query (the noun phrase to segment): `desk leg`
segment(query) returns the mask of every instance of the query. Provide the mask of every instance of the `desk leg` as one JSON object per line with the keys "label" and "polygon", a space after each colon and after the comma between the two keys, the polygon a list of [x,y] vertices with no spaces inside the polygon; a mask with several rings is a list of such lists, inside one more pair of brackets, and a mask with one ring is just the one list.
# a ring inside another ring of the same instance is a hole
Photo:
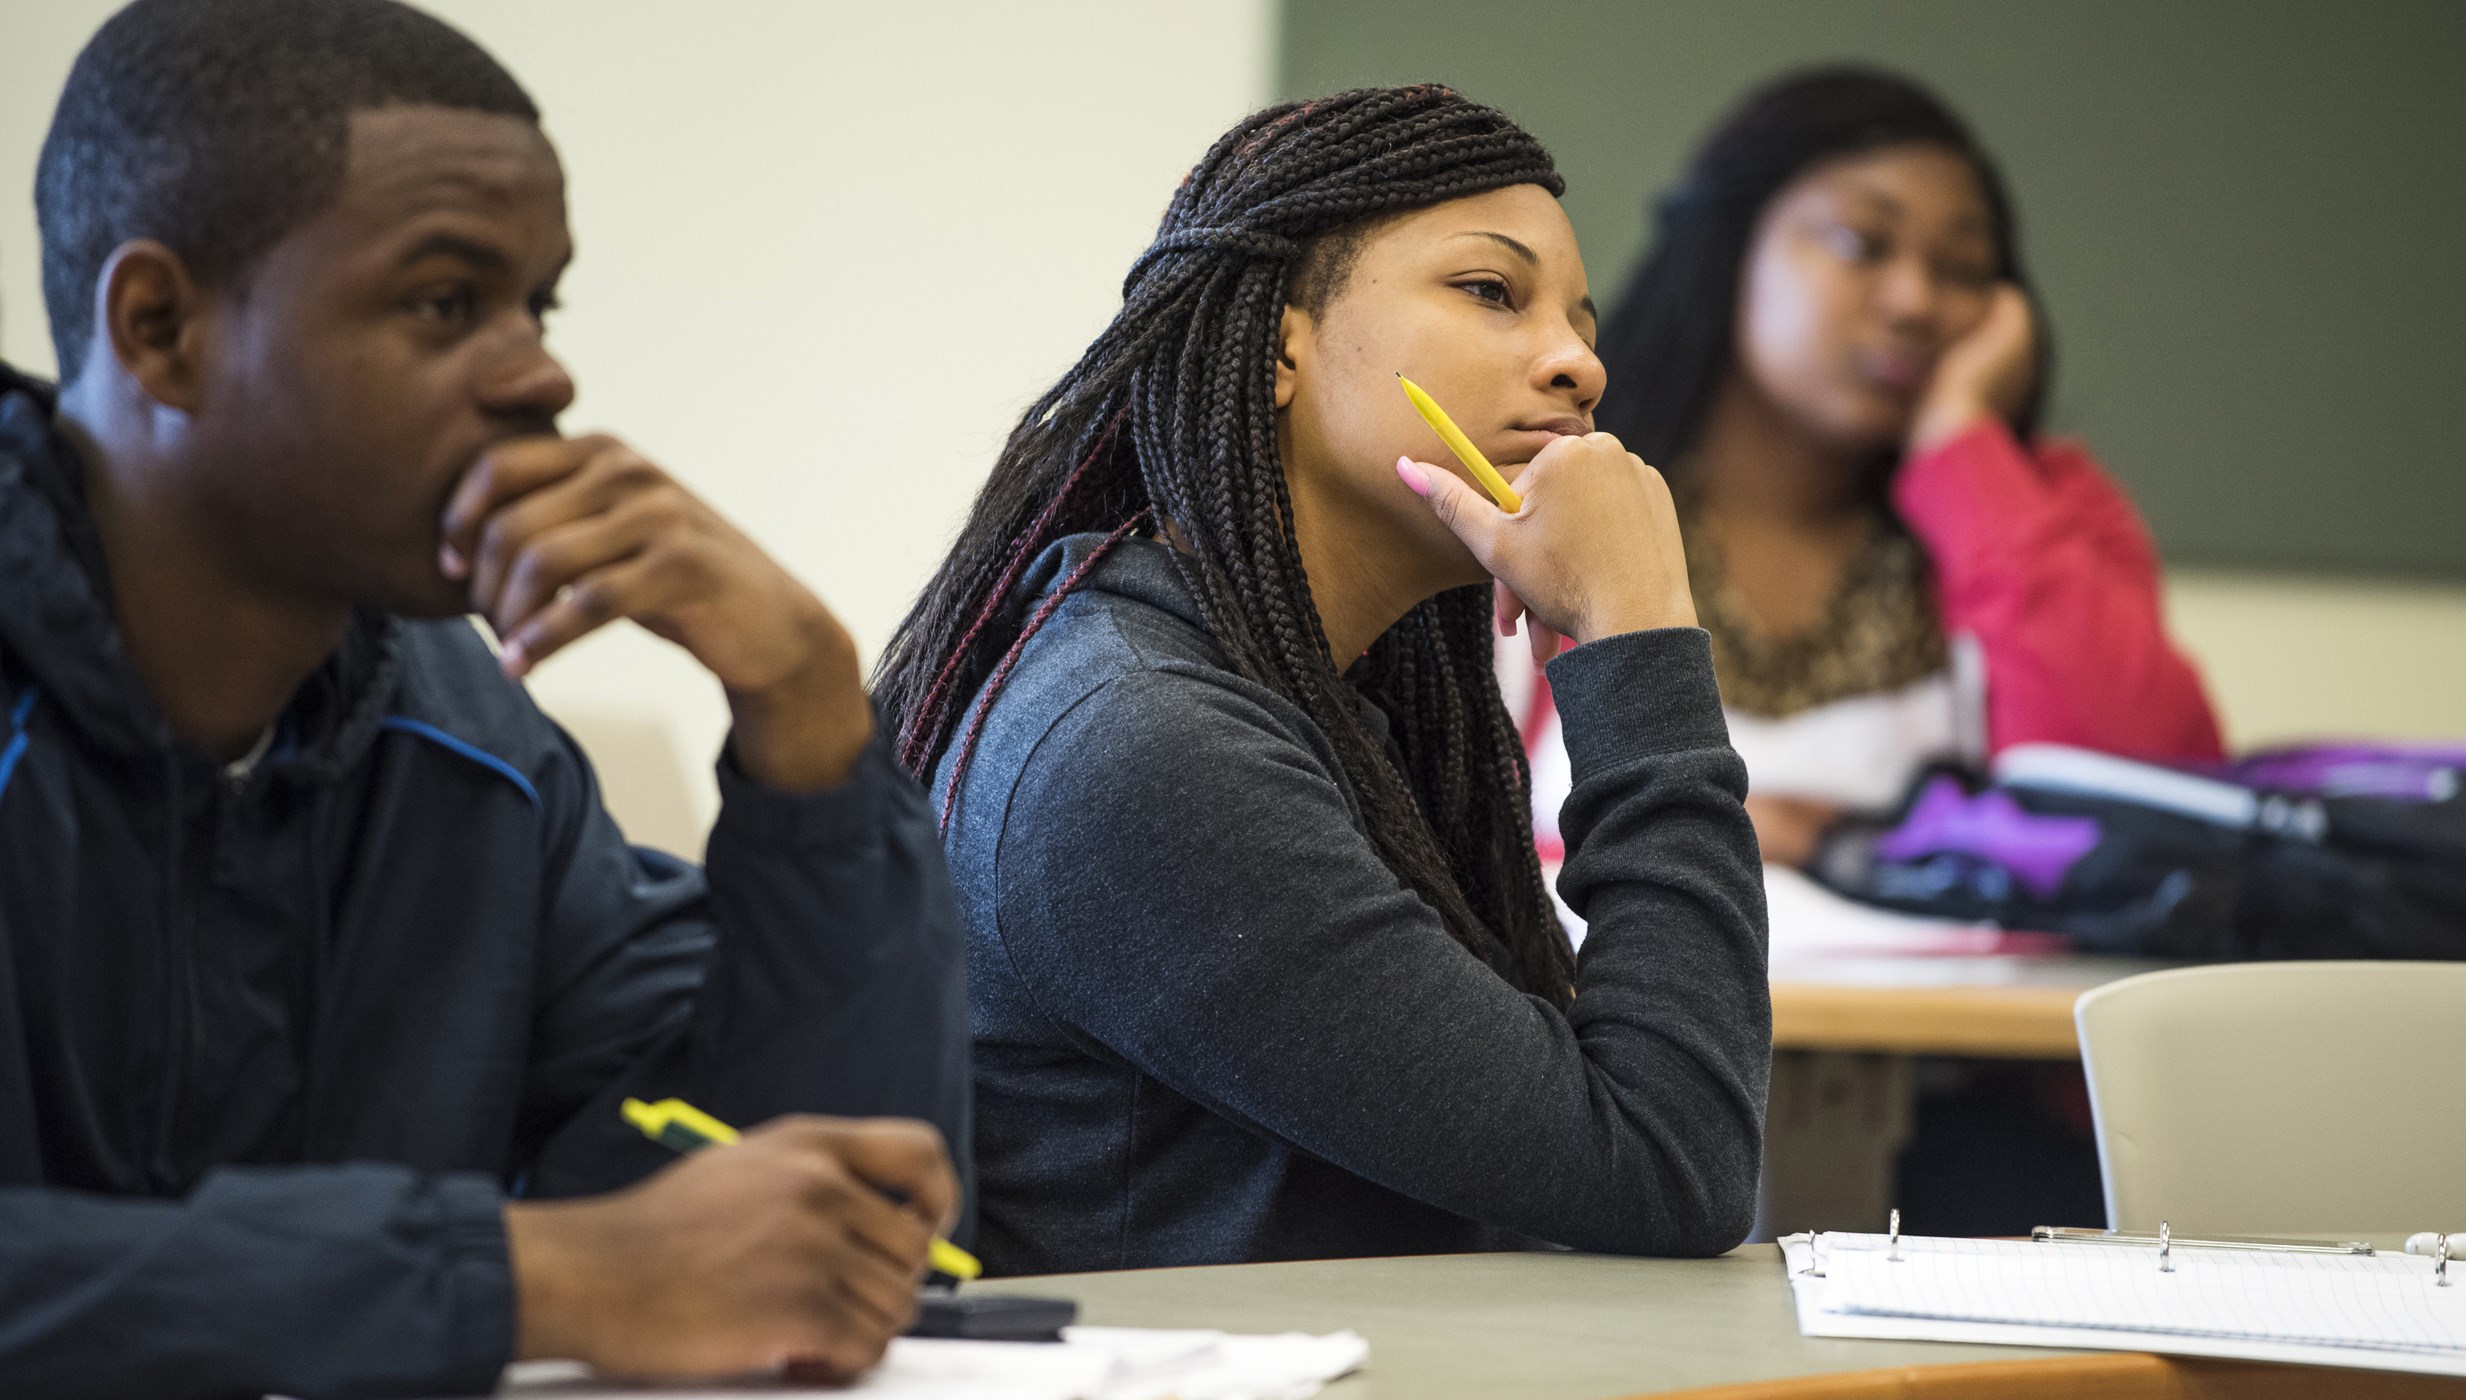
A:
{"label": "desk leg", "polygon": [[1901,1055],[1781,1049],[1775,1053],[1766,1125],[1765,1154],[1753,1240],[1768,1240],[1802,1230],[1882,1231],[1890,1208],[1896,1156],[1911,1134],[1913,1096],[1910,1058]]}

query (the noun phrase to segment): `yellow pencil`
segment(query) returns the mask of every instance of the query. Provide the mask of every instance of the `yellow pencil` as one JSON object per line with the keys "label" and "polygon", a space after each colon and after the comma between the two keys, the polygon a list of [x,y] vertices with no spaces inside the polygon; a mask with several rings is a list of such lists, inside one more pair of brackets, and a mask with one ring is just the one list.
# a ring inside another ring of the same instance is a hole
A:
{"label": "yellow pencil", "polygon": [[1521,510],[1521,498],[1506,480],[1428,394],[1399,372],[1396,378],[1416,409],[1480,484],[1489,492],[1501,509],[1511,514]]}
{"label": "yellow pencil", "polygon": [[[739,1140],[739,1131],[676,1097],[650,1103],[629,1096],[621,1104],[622,1117],[650,1138],[683,1154],[708,1146],[733,1144]],[[936,1271],[964,1281],[981,1276],[982,1264],[968,1253],[936,1235],[929,1244],[929,1264]]]}

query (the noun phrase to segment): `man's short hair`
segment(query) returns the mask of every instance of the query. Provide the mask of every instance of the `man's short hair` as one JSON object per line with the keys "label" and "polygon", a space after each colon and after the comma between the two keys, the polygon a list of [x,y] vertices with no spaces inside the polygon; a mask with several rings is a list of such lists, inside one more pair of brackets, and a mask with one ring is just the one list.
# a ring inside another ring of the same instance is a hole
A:
{"label": "man's short hair", "polygon": [[76,378],[93,335],[93,289],[112,250],[131,239],[157,239],[178,254],[202,285],[227,285],[284,235],[330,204],[342,184],[353,112],[395,105],[430,105],[538,120],[537,108],[512,76],[469,37],[428,15],[392,0],[135,0],[103,25],[74,62],[41,152],[35,183],[45,298],[62,381]]}

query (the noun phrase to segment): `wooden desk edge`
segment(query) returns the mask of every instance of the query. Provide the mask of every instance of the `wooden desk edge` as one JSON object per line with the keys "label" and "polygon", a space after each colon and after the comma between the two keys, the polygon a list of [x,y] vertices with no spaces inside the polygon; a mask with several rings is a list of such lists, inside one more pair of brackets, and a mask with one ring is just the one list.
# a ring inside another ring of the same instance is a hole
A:
{"label": "wooden desk edge", "polygon": [[2065,1400],[2083,1395],[2112,1400],[2452,1400],[2466,1395],[2466,1379],[2417,1374],[2122,1353],[2088,1356],[1887,1368],[1660,1392],[1655,1400]]}
{"label": "wooden desk edge", "polygon": [[2082,989],[2062,986],[1939,986],[1883,987],[1776,980],[1772,983],[1773,1039],[1776,1049],[1820,1049],[2062,1060],[2077,1060],[2080,1054],[2072,1009]]}

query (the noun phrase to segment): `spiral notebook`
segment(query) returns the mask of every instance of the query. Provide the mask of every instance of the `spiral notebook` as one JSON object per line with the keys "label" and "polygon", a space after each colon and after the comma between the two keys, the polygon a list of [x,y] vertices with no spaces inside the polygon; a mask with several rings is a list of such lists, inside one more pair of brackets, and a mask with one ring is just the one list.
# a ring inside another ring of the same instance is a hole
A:
{"label": "spiral notebook", "polygon": [[2403,1254],[2208,1246],[2182,1239],[2161,1247],[2141,1243],[1941,1239],[1827,1232],[1781,1240],[1802,1334],[2172,1353],[2466,1376],[2466,1259],[2452,1272],[2432,1259]]}

